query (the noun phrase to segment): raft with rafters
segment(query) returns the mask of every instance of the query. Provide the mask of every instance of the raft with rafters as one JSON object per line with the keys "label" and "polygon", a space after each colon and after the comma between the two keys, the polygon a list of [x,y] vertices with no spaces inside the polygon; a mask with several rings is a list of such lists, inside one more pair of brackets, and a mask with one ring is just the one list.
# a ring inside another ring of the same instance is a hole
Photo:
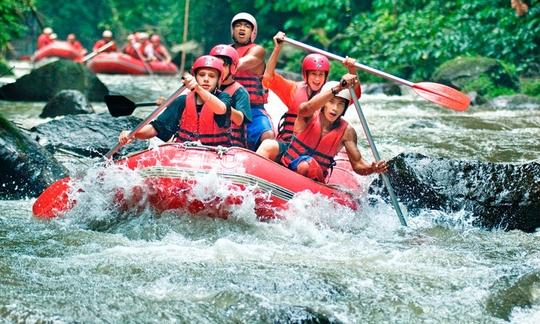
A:
{"label": "raft with rafters", "polygon": [[[116,161],[115,164],[134,170],[142,177],[144,184],[133,188],[128,192],[118,188],[114,199],[116,208],[122,211],[151,207],[157,213],[169,210],[179,210],[180,214],[201,215],[217,218],[227,218],[233,209],[242,203],[246,197],[255,197],[254,211],[260,220],[280,218],[288,203],[296,194],[306,191],[328,198],[336,203],[355,210],[359,208],[358,198],[362,188],[359,178],[351,169],[349,161],[343,156],[337,158],[336,163],[326,184],[314,181],[286,168],[247,149],[235,147],[229,148],[168,143],[155,148],[138,152]],[[81,189],[71,183],[77,179],[66,181],[63,185],[63,189],[48,189],[41,194],[33,205],[33,214],[39,218],[50,218],[64,215],[76,205],[77,195],[81,194]],[[213,179],[210,187],[205,188],[200,179]],[[199,195],[202,189],[205,193],[203,198]],[[64,206],[58,210],[50,206]]]}
{"label": "raft with rafters", "polygon": [[175,64],[156,61],[146,63],[146,68],[144,62],[124,53],[116,52],[99,53],[86,64],[88,68],[95,73],[114,74],[129,74],[138,75],[149,74],[150,69],[152,73],[159,74],[176,74],[178,70]]}

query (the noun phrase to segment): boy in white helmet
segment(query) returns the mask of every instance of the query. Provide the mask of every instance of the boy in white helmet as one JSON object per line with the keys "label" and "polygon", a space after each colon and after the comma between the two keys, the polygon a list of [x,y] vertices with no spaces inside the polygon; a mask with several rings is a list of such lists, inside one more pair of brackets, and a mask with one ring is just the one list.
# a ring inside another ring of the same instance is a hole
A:
{"label": "boy in white helmet", "polygon": [[53,39],[50,37],[53,32],[52,28],[48,27],[45,27],[42,32],[42,34],[40,34],[37,40],[37,49],[40,49],[49,44],[53,42]]}
{"label": "boy in white helmet", "polygon": [[257,33],[257,22],[253,16],[245,12],[241,12],[234,16],[231,21],[231,34],[234,43],[232,45],[237,51],[240,57],[235,79],[248,91],[250,99],[250,103],[252,114],[252,120],[248,125],[247,134],[248,148],[255,151],[263,140],[274,138],[273,126],[271,120],[264,107],[267,102],[268,90],[264,89],[262,83],[262,78],[265,68],[265,51],[263,47],[254,43]]}
{"label": "boy in white helmet", "polygon": [[318,94],[300,105],[298,115],[294,125],[294,135],[288,148],[281,159],[281,163],[288,168],[316,181],[324,182],[334,164],[334,158],[343,147],[345,147],[349,160],[354,171],[361,175],[386,172],[388,167],[384,161],[380,161],[369,163],[363,159],[357,145],[357,135],[355,130],[343,117],[351,99],[348,88],[357,85],[357,76],[349,73],[343,76],[341,82],[331,81],[327,82]]}

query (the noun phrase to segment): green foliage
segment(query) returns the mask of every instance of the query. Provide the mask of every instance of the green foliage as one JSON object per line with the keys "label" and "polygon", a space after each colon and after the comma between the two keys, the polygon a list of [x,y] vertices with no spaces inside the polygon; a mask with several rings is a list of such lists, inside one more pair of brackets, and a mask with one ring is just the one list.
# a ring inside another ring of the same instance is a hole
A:
{"label": "green foliage", "polygon": [[486,75],[481,75],[469,83],[463,88],[464,92],[476,91],[480,95],[487,98],[491,98],[503,95],[507,95],[516,94],[515,90],[509,88],[497,86],[493,81],[493,80]]}
{"label": "green foliage", "polygon": [[536,97],[540,97],[540,79],[524,79],[522,80],[521,81],[521,92],[527,95]]}
{"label": "green foliage", "polygon": [[13,75],[13,73],[10,68],[6,61],[0,58],[0,77],[7,75]]}
{"label": "green foliage", "polygon": [[0,57],[3,56],[2,54],[6,48],[9,41],[20,34],[23,29],[22,21],[21,20],[21,16],[26,9],[21,5],[20,1],[14,0],[2,0],[0,3]]}

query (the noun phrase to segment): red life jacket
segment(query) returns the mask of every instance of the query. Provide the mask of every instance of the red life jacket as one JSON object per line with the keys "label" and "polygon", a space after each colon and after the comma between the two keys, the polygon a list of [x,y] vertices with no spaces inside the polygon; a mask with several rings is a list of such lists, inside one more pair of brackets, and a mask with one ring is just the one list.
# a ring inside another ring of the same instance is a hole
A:
{"label": "red life jacket", "polygon": [[308,85],[304,81],[295,82],[296,84],[294,96],[293,101],[290,107],[286,107],[289,109],[282,116],[278,125],[278,134],[276,139],[286,143],[290,142],[293,136],[294,124],[298,114],[300,104],[309,100],[308,93]]}
{"label": "red life jacket", "polygon": [[[242,125],[236,125],[235,123],[231,123],[230,132],[231,145],[241,147],[247,147],[247,140],[246,136],[247,130],[247,126],[246,122],[243,122]],[[235,92],[243,86],[238,82],[234,82],[226,87],[223,91],[230,95],[232,99]],[[232,107],[235,108],[237,107]]]}
{"label": "red life jacket", "polygon": [[[97,41],[96,41],[93,47],[93,51],[96,51],[101,47],[108,43],[106,40],[102,39],[101,39]],[[101,52],[116,52],[117,50],[116,44],[113,41],[113,44]]]}
{"label": "red life jacket", "polygon": [[[263,105],[267,103],[268,91],[267,89],[263,88],[262,81],[262,75],[255,74],[250,71],[237,71],[235,76],[235,80],[242,84],[249,93],[250,101],[251,105]],[[236,48],[240,58],[241,57],[245,56],[249,49],[256,45],[252,43],[247,45]]]}
{"label": "red life jacket", "polygon": [[288,166],[295,159],[303,155],[310,156],[318,162],[323,172],[325,178],[328,174],[328,169],[335,164],[334,158],[337,154],[338,150],[341,146],[341,141],[348,124],[343,118],[339,118],[339,125],[321,138],[322,131],[320,119],[321,110],[315,113],[304,131],[298,134],[294,135],[288,149],[283,155],[281,161],[284,166]]}
{"label": "red life jacket", "polygon": [[230,139],[228,129],[220,127],[214,120],[215,113],[204,103],[199,115],[197,112],[195,93],[192,92],[187,95],[183,112],[179,124],[179,128],[175,137],[175,142],[200,141],[203,145],[218,146],[230,146]]}

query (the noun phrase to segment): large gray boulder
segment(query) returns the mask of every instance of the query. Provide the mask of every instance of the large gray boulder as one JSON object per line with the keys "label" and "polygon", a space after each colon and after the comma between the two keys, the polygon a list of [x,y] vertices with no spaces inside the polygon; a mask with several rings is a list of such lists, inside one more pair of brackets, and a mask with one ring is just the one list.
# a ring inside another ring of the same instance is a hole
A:
{"label": "large gray boulder", "polygon": [[34,101],[48,101],[59,92],[62,90],[80,90],[90,101],[102,101],[104,96],[108,91],[107,87],[85,66],[82,64],[67,60],[59,60],[34,70],[29,74],[23,76],[14,83],[8,84],[0,88],[0,99],[9,100]]}
{"label": "large gray boulder", "polygon": [[[132,116],[115,118],[106,113],[99,114],[77,115],[68,115],[63,118],[53,120],[44,124],[39,125],[31,129],[36,139],[46,148],[51,152],[55,152],[59,149],[70,151],[88,157],[99,157],[105,154],[118,143],[118,136],[121,131],[134,129],[139,123],[141,119]],[[121,150],[121,154],[125,154],[147,148],[148,144],[143,141],[135,141]]]}
{"label": "large gray boulder", "polygon": [[42,112],[39,117],[44,118],[50,117],[54,117],[64,115],[86,114],[93,113],[94,111],[91,105],[86,98],[80,91],[76,90],[62,90],[53,97],[45,106]]}
{"label": "large gray boulder", "polygon": [[67,171],[48,151],[44,149],[30,137],[23,133],[10,122],[0,115],[0,199],[22,199],[28,197],[35,197],[43,191],[56,180],[67,175]]}
{"label": "large gray boulder", "polygon": [[[517,75],[508,69],[499,61],[495,59],[484,57],[459,57],[444,63],[436,69],[432,78],[433,81],[451,86],[468,93],[473,93],[477,96],[484,98],[494,97],[503,94],[510,94],[519,90],[519,80]],[[480,103],[484,100],[476,100]]]}
{"label": "large gray boulder", "polygon": [[[532,232],[540,226],[540,164],[536,162],[521,164],[499,164],[476,161],[465,161],[440,158],[432,158],[418,154],[399,154],[389,161],[390,170],[388,175],[399,200],[406,205],[410,212],[414,213],[422,209],[434,209],[449,212],[464,210],[469,212],[474,219],[473,224],[487,228],[501,228],[507,230],[517,229],[528,232]],[[377,192],[386,197],[387,193],[380,178],[370,186],[370,192]]]}

